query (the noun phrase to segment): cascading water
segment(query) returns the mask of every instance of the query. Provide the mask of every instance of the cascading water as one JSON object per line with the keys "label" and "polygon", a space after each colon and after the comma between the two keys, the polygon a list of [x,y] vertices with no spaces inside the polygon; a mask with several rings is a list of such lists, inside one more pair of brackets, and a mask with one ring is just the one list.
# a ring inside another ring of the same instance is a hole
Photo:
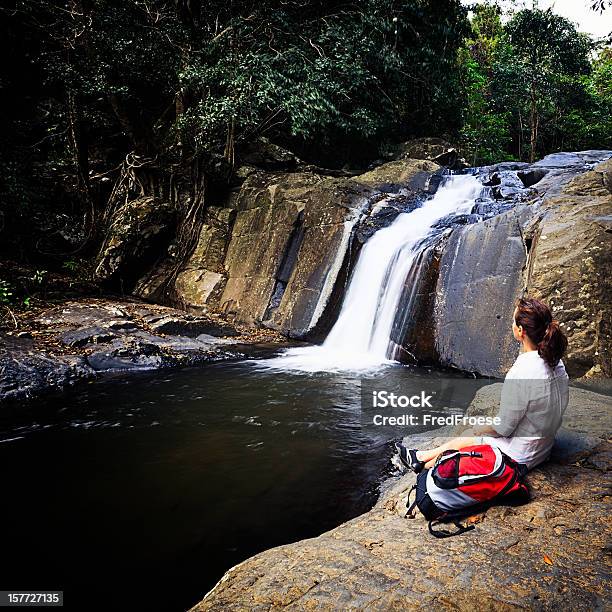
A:
{"label": "cascading water", "polygon": [[338,319],[322,345],[287,350],[282,356],[259,363],[269,367],[309,371],[350,370],[369,369],[382,364],[394,362],[390,358],[390,336],[405,282],[412,265],[427,238],[435,232],[434,224],[448,215],[469,213],[482,189],[482,185],[476,177],[469,175],[448,176],[436,193],[420,207],[408,213],[400,214],[390,226],[379,230],[368,240],[362,249],[348,287]]}

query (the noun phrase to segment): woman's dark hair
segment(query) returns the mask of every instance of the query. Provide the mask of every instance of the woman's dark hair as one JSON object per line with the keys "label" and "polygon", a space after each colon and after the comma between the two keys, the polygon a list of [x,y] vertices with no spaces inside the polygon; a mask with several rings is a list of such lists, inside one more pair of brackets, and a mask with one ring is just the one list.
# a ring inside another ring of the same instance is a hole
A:
{"label": "woman's dark hair", "polygon": [[517,326],[522,326],[530,340],[537,346],[538,353],[550,367],[555,367],[567,349],[568,340],[559,325],[558,321],[554,320],[550,308],[545,303],[533,298],[521,298],[517,301],[515,321]]}

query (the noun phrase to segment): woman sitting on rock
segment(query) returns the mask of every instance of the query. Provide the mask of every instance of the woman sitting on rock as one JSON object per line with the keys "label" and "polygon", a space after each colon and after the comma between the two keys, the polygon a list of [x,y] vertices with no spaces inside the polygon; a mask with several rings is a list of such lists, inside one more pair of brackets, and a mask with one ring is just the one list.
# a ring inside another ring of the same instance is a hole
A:
{"label": "woman sitting on rock", "polygon": [[499,413],[499,424],[477,428],[430,450],[407,449],[402,443],[397,445],[400,458],[403,464],[416,473],[433,466],[437,457],[445,450],[457,450],[474,445],[487,444],[498,448],[509,457],[531,469],[548,458],[569,399],[568,376],[561,358],[567,347],[567,339],[546,304],[533,298],[521,298],[514,311],[512,328],[515,339],[522,344],[522,351],[508,372],[503,385]]}

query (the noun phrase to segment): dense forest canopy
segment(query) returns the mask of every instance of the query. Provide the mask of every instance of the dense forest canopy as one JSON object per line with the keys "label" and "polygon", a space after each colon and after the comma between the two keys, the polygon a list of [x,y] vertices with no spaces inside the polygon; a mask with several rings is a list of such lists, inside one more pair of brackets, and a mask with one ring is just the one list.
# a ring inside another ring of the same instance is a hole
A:
{"label": "dense forest canopy", "polygon": [[521,10],[503,24],[501,12],[495,5],[480,5],[474,8],[471,34],[460,51],[459,69],[462,75],[464,119],[460,137],[464,152],[472,164],[490,163],[504,158],[530,161],[551,151],[593,148],[610,148],[612,140],[612,100],[609,89],[612,61],[610,47],[592,40],[585,34],[578,32],[574,24],[549,10]]}
{"label": "dense forest canopy", "polygon": [[[308,162],[331,168],[362,168],[378,158],[388,146],[417,136],[441,136],[455,143],[470,165],[485,164],[506,159],[531,160],[554,150],[612,148],[612,55],[610,47],[577,31],[575,25],[549,10],[525,9],[504,16],[494,3],[467,7],[458,0],[365,0],[358,2],[314,0],[255,1],[141,0],[18,0],[1,7],[3,65],[0,84],[3,106],[0,160],[2,166],[0,235],[4,252],[14,258],[71,260],[95,252],[114,193],[128,168],[130,180],[144,182],[138,168],[155,169],[151,185],[139,184],[141,191],[154,190],[158,177],[196,171],[206,178],[206,188],[229,181],[246,146],[262,137],[292,150]],[[608,12],[607,2],[598,2],[592,9]]]}

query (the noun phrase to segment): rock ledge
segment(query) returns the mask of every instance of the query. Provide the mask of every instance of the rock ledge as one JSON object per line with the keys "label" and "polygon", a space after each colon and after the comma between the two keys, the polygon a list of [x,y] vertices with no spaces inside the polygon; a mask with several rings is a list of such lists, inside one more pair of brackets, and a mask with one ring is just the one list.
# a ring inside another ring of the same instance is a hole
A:
{"label": "rock ledge", "polygon": [[0,402],[27,399],[51,390],[60,390],[77,382],[104,374],[194,365],[226,359],[245,358],[240,345],[256,343],[277,342],[285,339],[270,330],[247,330],[230,324],[214,314],[195,316],[173,308],[129,300],[90,299],[65,303],[32,315],[21,322],[21,332],[0,334]]}
{"label": "rock ledge", "polygon": [[[421,517],[411,520],[403,518],[405,495],[414,482],[414,475],[403,475],[385,492],[372,510],[318,537],[265,551],[229,570],[192,612],[210,610],[342,609],[409,610],[434,609],[471,610],[568,609],[575,610],[600,610],[610,606],[609,528],[612,446],[605,440],[568,430],[560,432],[552,460],[529,474],[533,500],[521,507],[496,507],[477,517],[477,529],[449,540],[437,540],[428,534],[425,520]],[[610,398],[582,390],[573,393],[567,423],[585,423],[582,401],[587,393],[592,404],[610,406]]]}

